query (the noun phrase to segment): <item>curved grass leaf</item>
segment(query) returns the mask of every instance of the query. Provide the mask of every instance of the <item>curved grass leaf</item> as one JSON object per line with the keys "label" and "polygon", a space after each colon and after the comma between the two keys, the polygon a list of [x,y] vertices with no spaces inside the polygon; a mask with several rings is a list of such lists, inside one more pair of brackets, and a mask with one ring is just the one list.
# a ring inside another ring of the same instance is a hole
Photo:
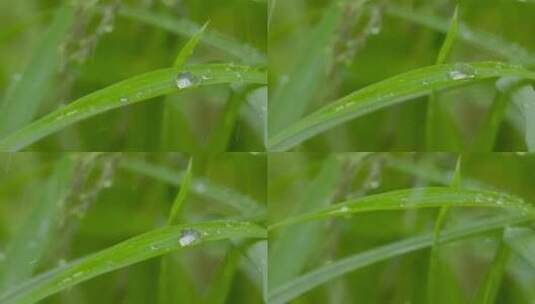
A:
{"label": "curved grass leaf", "polygon": [[[274,290],[269,293],[269,303],[278,304],[286,303],[311,290],[325,283],[342,276],[348,273],[375,263],[391,259],[412,252],[429,247],[433,244],[434,233],[429,233],[424,235],[413,237],[392,243],[350,256],[334,262],[307,273],[293,280]],[[444,243],[479,235],[512,224],[525,222],[533,219],[533,217],[525,216],[517,216],[508,215],[504,216],[498,216],[477,221],[472,221],[468,224],[446,230],[441,233],[440,242]]]}
{"label": "curved grass leaf", "polygon": [[342,216],[357,213],[376,211],[393,210],[407,210],[421,208],[428,208],[448,206],[451,207],[475,207],[508,208],[515,209],[524,213],[530,213],[535,215],[535,208],[524,202],[524,200],[508,194],[499,192],[478,190],[456,190],[449,187],[428,187],[424,188],[418,188],[398,190],[372,195],[349,201],[335,204],[325,208],[285,219],[269,226],[269,230],[293,224]]}
{"label": "curved grass leaf", "polygon": [[535,80],[535,73],[516,65],[496,62],[477,62],[475,63],[463,63],[436,65],[413,70],[370,85],[329,104],[289,126],[277,134],[271,136],[268,147],[270,151],[282,151],[287,150],[316,135],[352,119],[404,101],[428,94],[433,91],[437,91],[469,84],[486,79],[507,76],[515,76]]}
{"label": "curved grass leaf", "polygon": [[266,84],[267,80],[265,72],[245,66],[238,66],[230,64],[195,65],[187,68],[172,68],[162,69],[133,77],[80,98],[66,106],[55,111],[43,117],[0,140],[0,151],[16,151],[22,149],[46,136],[63,129],[68,126],[77,122],[107,111],[156,97],[184,90],[177,88],[176,79],[179,73],[187,75],[196,81],[190,86],[193,87],[237,82],[256,84]]}
{"label": "curved grass leaf", "polygon": [[38,45],[34,49],[34,54],[20,79],[16,84],[9,92],[0,107],[0,137],[5,135],[21,127],[31,121],[36,114],[42,101],[46,94],[44,94],[54,78],[60,58],[59,47],[74,20],[75,10],[70,4],[66,4],[61,7],[57,11],[51,26],[49,30]]}
{"label": "curved grass leaf", "polygon": [[[122,7],[119,11],[119,15],[125,17],[151,25],[179,35],[192,36],[198,32],[201,26],[187,19],[179,19],[175,16],[159,13],[151,12],[147,10],[129,7]],[[256,49],[246,44],[239,42],[232,38],[213,31],[209,31],[204,33],[201,41],[208,45],[221,50],[248,64],[259,64],[263,65],[268,62],[266,56]]]}
{"label": "curved grass leaf", "polygon": [[[158,256],[163,255],[175,250],[189,246],[195,246],[210,242],[234,238],[266,238],[266,232],[264,228],[248,222],[215,221],[211,222],[171,226],[155,230],[135,237],[99,252],[69,263],[56,269],[41,274],[0,295],[0,303],[16,303],[23,304],[36,302],[48,296],[105,273],[118,269]],[[187,233],[195,236],[188,240],[187,245],[181,246],[181,239]]]}

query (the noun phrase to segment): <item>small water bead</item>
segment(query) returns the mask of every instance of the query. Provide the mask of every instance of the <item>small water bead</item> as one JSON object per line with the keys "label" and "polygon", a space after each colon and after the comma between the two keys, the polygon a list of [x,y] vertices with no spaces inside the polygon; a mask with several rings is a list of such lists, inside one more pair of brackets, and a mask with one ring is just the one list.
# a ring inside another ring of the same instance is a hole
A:
{"label": "small water bead", "polygon": [[467,64],[457,64],[453,67],[455,68],[448,73],[449,77],[454,80],[457,80],[472,79],[476,77],[474,68]]}
{"label": "small water bead", "polygon": [[346,206],[342,206],[339,210],[340,213],[345,213],[349,212],[349,208]]}
{"label": "small water bead", "polygon": [[180,246],[185,247],[195,244],[201,238],[201,234],[199,231],[192,229],[185,229],[181,231],[181,233],[180,237],[178,241],[180,245]]}
{"label": "small water bead", "polygon": [[176,85],[178,89],[185,89],[193,86],[197,83],[197,79],[192,73],[188,72],[182,72],[177,75],[175,82],[176,80]]}
{"label": "small water bead", "polygon": [[127,103],[128,101],[129,100],[125,97],[121,97],[120,100],[121,103]]}

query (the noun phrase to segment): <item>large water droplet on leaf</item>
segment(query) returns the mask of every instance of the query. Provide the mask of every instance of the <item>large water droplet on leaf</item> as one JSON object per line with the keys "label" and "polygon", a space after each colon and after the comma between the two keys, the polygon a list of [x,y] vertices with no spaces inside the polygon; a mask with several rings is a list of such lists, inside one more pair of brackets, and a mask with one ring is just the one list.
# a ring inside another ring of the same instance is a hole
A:
{"label": "large water droplet on leaf", "polygon": [[176,80],[175,79],[177,88],[181,89],[185,89],[190,87],[196,84],[197,80],[197,79],[194,75],[189,72],[182,72],[177,75]]}
{"label": "large water droplet on leaf", "polygon": [[181,236],[180,234],[179,242],[180,246],[185,247],[190,246],[194,244],[199,241],[201,237],[201,233],[200,232],[193,229],[185,229],[181,231]]}

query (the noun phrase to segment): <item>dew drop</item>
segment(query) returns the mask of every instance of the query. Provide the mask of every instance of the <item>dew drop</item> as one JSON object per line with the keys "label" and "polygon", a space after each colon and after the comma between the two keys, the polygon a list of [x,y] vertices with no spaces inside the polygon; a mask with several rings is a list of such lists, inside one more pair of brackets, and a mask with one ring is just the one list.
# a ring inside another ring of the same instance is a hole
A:
{"label": "dew drop", "polygon": [[120,100],[121,103],[127,103],[128,101],[129,100],[125,97],[121,97]]}
{"label": "dew drop", "polygon": [[369,183],[369,188],[373,189],[377,189],[380,185],[380,182],[378,180],[374,180]]}
{"label": "dew drop", "polygon": [[466,64],[457,64],[453,67],[455,68],[449,72],[449,77],[454,80],[458,80],[469,79],[475,78],[475,70],[470,66]]}
{"label": "dew drop", "polygon": [[180,246],[185,247],[195,244],[201,237],[201,233],[195,230],[191,229],[185,229],[181,231],[181,233],[180,237],[178,241],[180,245]]}
{"label": "dew drop", "polygon": [[339,209],[339,213],[345,213],[349,212],[349,208],[347,206],[343,206]]}
{"label": "dew drop", "polygon": [[195,85],[195,84],[197,80],[195,76],[189,72],[182,72],[177,75],[176,80],[175,79],[177,88],[181,89],[185,89]]}

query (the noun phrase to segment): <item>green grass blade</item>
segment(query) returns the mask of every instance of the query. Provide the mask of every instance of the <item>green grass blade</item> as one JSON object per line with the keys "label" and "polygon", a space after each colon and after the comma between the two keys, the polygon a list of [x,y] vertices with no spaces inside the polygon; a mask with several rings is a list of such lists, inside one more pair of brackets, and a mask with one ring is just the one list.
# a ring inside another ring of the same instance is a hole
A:
{"label": "green grass blade", "polygon": [[[512,62],[520,63],[530,65],[535,64],[535,54],[520,46],[512,42],[506,41],[501,38],[488,33],[472,29],[465,24],[459,23],[458,35],[459,39],[497,55]],[[385,12],[392,16],[404,19],[440,32],[446,33],[449,29],[448,20],[437,16],[430,15],[420,11],[415,11],[390,3],[386,7]]]}
{"label": "green grass blade", "polygon": [[184,90],[177,88],[176,79],[179,73],[189,73],[190,78],[197,80],[192,83],[191,87],[230,83],[266,84],[267,80],[265,72],[245,66],[241,66],[226,64],[192,66],[187,68],[171,68],[158,70],[137,76],[118,83],[85,96],[78,99],[68,105],[49,114],[0,140],[0,151],[16,151],[22,149],[48,135],[61,130],[70,125],[82,120],[110,110],[126,106],[156,97]]}
{"label": "green grass blade", "polygon": [[207,146],[207,153],[211,154],[215,154],[227,151],[233,131],[234,131],[239,114],[240,109],[245,100],[245,96],[243,94],[236,92],[232,92],[226,104],[217,127],[215,129],[211,136],[210,140]]}
{"label": "green grass blade", "polygon": [[[30,277],[37,266],[47,247],[55,229],[55,223],[57,223],[66,199],[69,192],[75,167],[72,159],[66,157],[56,163],[51,175],[43,186],[42,191],[36,199],[35,204],[30,211],[29,216],[20,230],[13,238],[9,246],[7,251],[3,269],[0,276],[0,289],[3,290],[15,286]],[[37,192],[42,188],[36,187]]]}
{"label": "green grass blade", "polygon": [[277,134],[270,136],[269,145],[269,151],[282,151],[287,150],[316,135],[352,119],[417,97],[426,95],[433,91],[438,91],[470,84],[486,79],[507,76],[515,76],[535,80],[535,73],[516,65],[496,62],[477,62],[475,63],[461,63],[430,66],[410,71],[368,86],[333,102],[296,122]]}
{"label": "green grass blade", "polygon": [[[269,293],[269,303],[276,304],[286,303],[311,290],[327,282],[340,277],[345,274],[378,262],[385,261],[412,252],[429,247],[433,244],[434,233],[429,233],[424,235],[409,238],[382,246],[344,258],[309,272],[293,280],[274,290]],[[441,243],[445,243],[478,235],[498,229],[507,225],[524,222],[533,219],[533,217],[521,216],[500,216],[471,222],[458,227],[447,229],[441,235]]]}
{"label": "green grass blade", "polygon": [[225,260],[216,274],[215,278],[211,284],[207,293],[205,299],[204,303],[209,304],[223,304],[225,303],[237,269],[239,258],[241,257],[239,249],[233,248],[227,255]]}
{"label": "green grass blade", "polygon": [[325,48],[332,42],[334,34],[343,13],[344,6],[336,1],[331,4],[331,6],[326,9],[321,21],[312,29],[306,35],[303,55],[295,65],[294,70],[289,73],[287,82],[269,103],[268,127],[269,131],[275,133],[280,131],[290,124],[299,119],[305,112],[309,103],[311,102],[316,92],[313,88],[321,86],[321,80],[326,78],[326,69],[329,58]]}
{"label": "green grass blade", "polygon": [[[134,237],[121,243],[37,276],[0,296],[0,303],[34,303],[48,296],[71,287],[99,275],[159,256],[163,255],[182,248],[201,245],[210,242],[235,238],[266,238],[266,232],[264,228],[248,222],[216,221],[210,222],[172,226],[159,229]],[[193,238],[183,239],[187,235],[193,235]]]}
{"label": "green grass blade", "polygon": [[457,35],[459,24],[459,5],[456,5],[452,19],[445,39],[439,52],[436,62],[436,64],[441,64],[445,63],[450,54]]}
{"label": "green grass blade", "polygon": [[512,93],[511,97],[514,103],[520,107],[524,117],[525,139],[526,147],[529,152],[535,152],[535,91],[532,85],[525,85],[520,87]]}
{"label": "green grass blade", "polygon": [[521,80],[516,78],[510,78],[508,77],[499,79],[496,84],[497,90],[497,95],[496,95],[483,125],[480,129],[479,133],[476,138],[472,148],[474,151],[483,152],[491,152],[495,144],[499,129],[503,120],[506,117],[508,105],[510,100],[510,96],[521,84]]}
{"label": "green grass blade", "polygon": [[198,43],[202,37],[206,29],[209,24],[209,21],[208,21],[197,31],[180,51],[175,60],[173,67],[182,67],[193,53],[194,50]]}
{"label": "green grass blade", "polygon": [[425,187],[423,188],[418,188],[398,190],[372,195],[345,202],[334,204],[328,207],[312,212],[291,217],[271,225],[268,229],[274,229],[293,224],[311,221],[328,219],[358,213],[375,211],[396,210],[407,210],[421,208],[428,208],[448,206],[453,207],[476,207],[499,208],[508,208],[522,212],[528,212],[535,215],[535,208],[528,204],[522,199],[502,192],[487,191],[479,190],[454,190],[449,187]]}
{"label": "green grass blade", "polygon": [[167,224],[170,225],[177,224],[179,220],[179,214],[182,209],[182,206],[187,196],[191,186],[192,176],[192,169],[193,159],[191,158],[188,165],[186,172],[182,180],[179,191],[173,203],[169,216]]}
{"label": "green grass blade", "polygon": [[502,238],[499,243],[497,252],[482,284],[478,292],[478,295],[475,303],[480,304],[491,304],[496,303],[496,299],[506,268],[507,264],[510,254],[510,248],[507,246]]}
{"label": "green grass blade", "polygon": [[[202,27],[191,21],[186,19],[177,19],[175,16],[152,12],[142,9],[127,7],[123,7],[118,11],[121,16],[133,19],[162,29],[179,35],[192,36]],[[213,31],[207,31],[200,41],[212,47],[219,49],[248,64],[257,65],[264,65],[268,62],[266,56],[256,49],[246,44],[239,42],[232,38]]]}
{"label": "green grass blade", "polygon": [[[426,120],[426,130],[427,150],[433,150],[438,148],[440,142],[444,142],[445,136],[441,135],[437,132],[443,122],[443,117],[447,115],[440,107],[440,104],[437,103],[435,92],[431,92],[428,100]],[[439,52],[435,64],[441,64],[445,63],[450,54],[454,44],[457,35],[459,20],[458,22],[459,10],[459,6],[457,5],[454,12],[448,32]],[[439,141],[439,136],[441,137]]]}
{"label": "green grass blade", "polygon": [[530,228],[525,228],[514,227],[506,229],[505,234],[505,241],[511,248],[513,252],[521,257],[530,265],[535,269],[535,231]]}
{"label": "green grass blade", "polygon": [[51,26],[47,33],[39,44],[34,47],[34,53],[28,65],[22,74],[21,78],[10,91],[3,101],[0,107],[0,138],[30,122],[35,116],[41,103],[46,95],[45,92],[50,87],[59,63],[60,59],[59,47],[71,26],[74,18],[74,8],[69,4],[64,4],[56,13]]}
{"label": "green grass blade", "polygon": [[[302,225],[292,227],[285,229],[278,233],[276,238],[271,238],[274,244],[270,244],[269,263],[269,284],[270,288],[276,287],[300,274],[306,265],[310,258],[318,248],[323,236],[324,223],[307,223]],[[322,168],[314,179],[304,188],[307,189],[302,201],[299,205],[299,214],[328,206],[333,195],[337,188],[341,173],[342,168],[340,163],[334,156],[324,161]]]}
{"label": "green grass blade", "polygon": [[[439,255],[440,235],[444,225],[450,206],[447,205],[440,208],[435,225],[433,243],[431,248],[428,272],[428,282],[427,291],[428,301],[431,303],[436,303],[440,302],[441,296],[439,292],[441,289],[439,285],[438,278],[440,274],[440,262]],[[451,187],[453,191],[460,189],[461,183],[461,166],[462,156],[459,154],[451,184]]]}
{"label": "green grass blade", "polygon": [[[179,301],[179,299],[174,299],[174,288],[172,287],[173,283],[173,271],[182,270],[180,265],[176,264],[169,256],[163,256],[160,261],[159,283],[158,288],[158,297],[159,303],[169,303]],[[183,178],[182,183],[171,208],[167,222],[167,226],[178,224],[180,219],[179,217],[182,206],[188,194],[191,185],[192,173],[192,158],[190,158],[186,172]]]}
{"label": "green grass blade", "polygon": [[[266,213],[265,207],[250,197],[235,190],[213,182],[204,178],[197,177],[192,179],[192,184],[191,191],[197,195],[223,203],[237,210],[244,215],[255,216],[261,216]],[[134,159],[126,159],[119,164],[122,168],[154,178],[161,181],[174,185],[181,185],[184,181],[184,173],[178,173],[165,167],[152,164],[147,162]]]}
{"label": "green grass blade", "polygon": [[[166,151],[182,151],[195,152],[197,144],[191,131],[180,109],[176,109],[169,95],[165,97],[163,108],[164,106],[161,128],[161,150]],[[182,67],[193,53],[194,50],[205,31],[209,23],[207,21],[204,26],[196,33],[191,38],[180,50],[174,62],[173,67],[178,68]],[[188,149],[179,148],[179,143],[181,138],[188,142]]]}

